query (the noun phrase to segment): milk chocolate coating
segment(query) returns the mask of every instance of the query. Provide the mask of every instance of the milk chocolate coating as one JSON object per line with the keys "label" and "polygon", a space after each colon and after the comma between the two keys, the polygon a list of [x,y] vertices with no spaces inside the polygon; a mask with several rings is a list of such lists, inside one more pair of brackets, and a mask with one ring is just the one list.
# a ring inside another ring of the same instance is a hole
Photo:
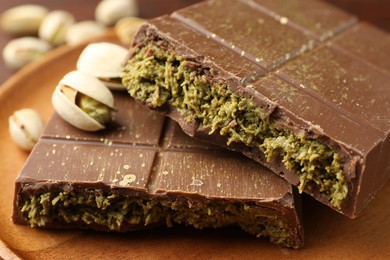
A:
{"label": "milk chocolate coating", "polygon": [[[63,121],[57,114],[53,115],[16,181],[14,204],[13,221],[18,224],[29,225],[21,211],[26,199],[32,195],[48,192],[76,191],[80,193],[95,192],[124,195],[136,199],[146,198],[151,200],[176,201],[189,205],[199,203],[205,207],[211,203],[225,202],[240,205],[250,205],[261,210],[264,214],[280,219],[288,224],[288,232],[291,243],[281,246],[298,247],[303,246],[303,233],[300,217],[300,200],[290,184],[273,174],[267,169],[237,153],[230,152],[188,137],[175,122],[157,113],[147,110],[128,97],[126,93],[115,93],[115,105],[118,110],[113,121],[106,130],[96,133],[85,132],[77,129]],[[94,223],[88,224],[81,221],[67,223],[59,218],[56,222],[47,223],[46,228],[83,228],[108,231],[108,227]],[[121,232],[149,228],[153,225],[127,223],[121,227]]]}
{"label": "milk chocolate coating", "polygon": [[[175,54],[187,60],[196,61],[201,67],[211,71],[212,82],[224,82],[238,95],[254,100],[278,126],[297,134],[304,133],[307,137],[319,140],[339,153],[344,163],[343,172],[347,180],[349,192],[340,209],[336,208],[314,187],[304,190],[318,200],[351,218],[355,218],[390,178],[390,136],[390,82],[389,49],[390,38],[388,34],[363,22],[359,22],[355,17],[335,7],[319,1],[229,0],[214,0],[203,2],[151,21],[140,29],[130,50],[130,59],[136,50],[147,42],[159,40],[168,44]],[[166,113],[180,124],[186,133],[205,141],[238,151],[264,165],[294,185],[299,183],[298,174],[285,168],[278,157],[271,161],[265,160],[264,155],[258,148],[253,148],[237,143],[226,145],[226,138],[217,134],[209,135],[210,129],[199,128],[194,122],[189,122],[173,107],[164,107],[158,109]]]}

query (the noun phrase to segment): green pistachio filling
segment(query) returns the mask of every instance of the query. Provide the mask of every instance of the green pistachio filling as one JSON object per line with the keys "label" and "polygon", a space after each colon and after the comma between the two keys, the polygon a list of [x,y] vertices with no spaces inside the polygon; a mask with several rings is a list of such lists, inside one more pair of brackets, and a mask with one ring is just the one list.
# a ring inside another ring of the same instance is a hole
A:
{"label": "green pistachio filling", "polygon": [[206,228],[216,228],[233,225],[239,225],[243,230],[259,237],[268,237],[275,244],[288,247],[299,247],[297,239],[292,236],[286,223],[281,218],[266,212],[253,203],[238,203],[216,200],[203,202],[195,201],[190,203],[167,200],[161,200],[150,198],[138,198],[127,196],[108,194],[102,194],[101,192],[79,193],[73,192],[49,192],[33,195],[25,199],[21,212],[25,220],[33,227],[43,227],[59,221],[64,221],[68,223],[77,222],[83,222],[87,224],[96,224],[104,226],[113,231],[122,231],[121,227],[125,225],[146,225],[165,223],[169,228],[175,223],[180,223],[192,226],[199,229]]}
{"label": "green pistachio filling", "polygon": [[110,121],[111,117],[111,109],[106,105],[97,101],[94,99],[81,93],[78,93],[76,97],[76,105],[91,117],[101,124],[105,125]]}
{"label": "green pistachio filling", "polygon": [[319,190],[334,207],[340,209],[348,194],[348,187],[343,171],[343,162],[337,152],[327,145],[316,140],[295,134],[276,125],[271,118],[266,116],[264,111],[251,99],[239,96],[230,90],[224,82],[211,82],[210,77],[211,71],[200,67],[196,62],[186,60],[170,51],[159,47],[159,43],[150,42],[145,46],[138,48],[133,56],[126,65],[123,72],[123,83],[132,97],[147,104],[150,108],[156,108],[168,105],[177,109],[189,121],[194,121],[200,127],[211,127],[211,134],[216,131],[228,139],[228,145],[233,142],[239,142],[251,147],[257,147],[263,152],[269,161],[277,156],[281,157],[285,167],[299,174],[300,182],[299,191],[317,186]]}

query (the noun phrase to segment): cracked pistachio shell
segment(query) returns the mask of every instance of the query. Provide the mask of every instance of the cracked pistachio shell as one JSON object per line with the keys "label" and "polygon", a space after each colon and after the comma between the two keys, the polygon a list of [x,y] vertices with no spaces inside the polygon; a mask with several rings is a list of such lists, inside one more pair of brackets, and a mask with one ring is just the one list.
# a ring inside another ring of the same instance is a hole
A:
{"label": "cracked pistachio shell", "polygon": [[112,26],[123,17],[134,16],[138,16],[138,8],[137,4],[135,0],[102,0],[97,6],[95,10],[95,20],[107,26]]}
{"label": "cracked pistachio shell", "polygon": [[56,10],[48,13],[41,23],[39,30],[39,37],[51,43],[52,45],[57,46],[65,43],[66,37],[67,32],[69,28],[75,21],[74,17],[71,13],[64,11],[60,10]]}
{"label": "cracked pistachio shell", "polygon": [[5,47],[2,53],[4,62],[9,68],[14,69],[19,69],[28,64],[40,58],[52,48],[47,42],[37,38],[33,37],[21,37],[23,38],[18,38],[10,41]]}
{"label": "cracked pistachio shell", "polygon": [[101,35],[105,32],[106,28],[102,25],[94,21],[83,21],[71,25],[68,30],[66,36],[66,43],[70,45],[75,45],[88,40],[94,37]]}
{"label": "cracked pistachio shell", "polygon": [[15,111],[9,118],[9,130],[12,140],[22,149],[30,152],[38,140],[41,133],[44,127],[44,123],[43,119],[40,114],[36,111],[29,108],[25,108],[20,110]]}
{"label": "cracked pistachio shell", "polygon": [[67,74],[61,79],[52,96],[52,104],[56,112],[66,121],[77,128],[87,131],[97,131],[105,128],[106,127],[90,116],[79,107],[76,104],[76,99],[70,99],[62,90],[63,87],[68,87],[75,91],[83,94],[105,105],[112,110],[114,110],[114,99],[112,94],[108,88],[96,78],[80,71],[72,71]]}
{"label": "cracked pistachio shell", "polygon": [[0,19],[0,27],[6,32],[12,35],[18,36],[29,35],[37,35],[39,27],[42,21],[48,12],[48,9],[39,5],[28,4],[16,6],[7,10],[1,14]]}
{"label": "cracked pistachio shell", "polygon": [[125,88],[121,82],[121,77],[122,65],[129,51],[125,48],[116,44],[105,42],[101,42],[99,43],[93,43],[88,45],[81,53],[77,62],[77,69],[81,71],[96,77],[104,83],[108,88],[115,90],[125,90]]}

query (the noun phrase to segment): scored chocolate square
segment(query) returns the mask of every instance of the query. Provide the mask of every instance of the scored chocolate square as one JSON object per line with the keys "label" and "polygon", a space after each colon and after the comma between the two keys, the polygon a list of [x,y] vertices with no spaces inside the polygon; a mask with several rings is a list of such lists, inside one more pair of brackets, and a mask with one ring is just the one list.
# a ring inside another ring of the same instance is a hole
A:
{"label": "scored chocolate square", "polygon": [[98,230],[123,232],[163,225],[171,226],[180,223],[200,228],[216,228],[233,225],[239,226],[245,231],[258,236],[267,237],[274,243],[281,246],[297,248],[303,246],[303,232],[300,217],[300,206],[299,199],[290,185],[263,167],[239,154],[224,150],[192,139],[183,133],[176,123],[144,108],[128,97],[127,93],[115,93],[116,106],[118,110],[113,121],[106,130],[95,133],[83,132],[69,125],[56,114],[52,116],[45,130],[16,180],[13,219],[15,223],[44,228],[82,228]]}

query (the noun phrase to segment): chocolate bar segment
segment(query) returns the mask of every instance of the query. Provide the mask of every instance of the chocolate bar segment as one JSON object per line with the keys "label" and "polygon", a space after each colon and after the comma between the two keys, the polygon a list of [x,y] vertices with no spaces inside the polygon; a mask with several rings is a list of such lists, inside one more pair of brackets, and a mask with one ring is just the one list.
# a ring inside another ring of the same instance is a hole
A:
{"label": "chocolate bar segment", "polygon": [[361,22],[350,30],[340,37],[337,37],[333,42],[335,43],[335,47],[339,47],[345,51],[348,55],[353,55],[355,59],[360,59],[360,61],[371,64],[375,69],[379,69],[385,74],[389,76],[390,72],[390,60],[386,58],[389,53],[388,48],[390,41],[390,36],[388,33],[381,30],[365,22]]}
{"label": "chocolate bar segment", "polygon": [[260,11],[265,13],[282,23],[289,23],[289,25],[316,39],[316,40],[323,41],[333,37],[336,34],[344,30],[357,22],[357,18],[354,16],[343,11],[338,8],[321,1],[315,1],[311,0],[307,1],[295,0],[286,1],[282,0],[250,0],[248,1],[243,1]]}
{"label": "chocolate bar segment", "polygon": [[[195,5],[191,8],[185,9],[176,12],[171,16],[177,19],[200,31],[236,52],[241,56],[245,57],[255,62],[268,69],[272,69],[290,58],[294,57],[312,45],[313,40],[300,31],[286,26],[281,22],[273,17],[261,12],[249,5],[241,1],[230,0],[224,1],[207,1],[203,4],[199,5]],[[290,39],[288,41],[284,40],[286,38]]]}
{"label": "chocolate bar segment", "polygon": [[[308,1],[306,9],[300,1],[282,1],[252,0],[232,1],[210,0],[150,21],[138,33],[130,50],[129,58],[124,70],[123,81],[132,97],[151,108],[165,113],[180,123],[186,133],[199,139],[238,151],[266,166],[318,200],[353,219],[376,194],[390,177],[390,163],[384,158],[390,150],[390,91],[388,87],[390,79],[386,58],[389,51],[382,42],[388,42],[388,35],[363,23],[358,23],[355,17],[320,1]],[[357,48],[350,48],[361,36],[362,31],[376,40],[362,40],[362,45],[371,50],[367,54]]]}
{"label": "chocolate bar segment", "polygon": [[186,224],[198,228],[216,228],[235,225],[258,237],[266,237],[279,246],[297,248],[303,246],[303,231],[301,226],[299,197],[289,184],[263,167],[239,154],[223,150],[218,147],[199,142],[187,136],[174,121],[167,119],[161,115],[147,110],[128,97],[127,93],[117,93],[114,98],[118,111],[114,120],[107,130],[97,133],[84,132],[69,125],[56,114],[52,116],[42,136],[31,154],[16,181],[13,218],[15,223],[44,228],[81,228],[108,231],[123,232],[148,228],[160,225]]}

